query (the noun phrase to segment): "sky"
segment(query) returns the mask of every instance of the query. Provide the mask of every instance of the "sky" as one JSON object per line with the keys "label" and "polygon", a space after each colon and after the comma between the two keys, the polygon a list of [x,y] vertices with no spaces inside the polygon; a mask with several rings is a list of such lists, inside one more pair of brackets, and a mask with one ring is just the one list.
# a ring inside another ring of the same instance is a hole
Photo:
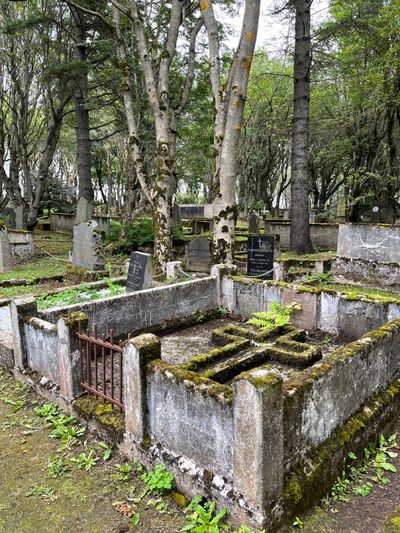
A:
{"label": "sky", "polygon": [[[272,55],[280,55],[290,34],[290,24],[286,12],[276,15],[270,15],[276,5],[277,0],[261,0],[261,14],[257,39],[256,47],[263,47]],[[312,21],[312,25],[317,25],[327,18],[328,12],[329,0],[313,0],[311,15]],[[230,18],[227,22],[233,26],[233,34],[228,43],[228,47],[236,48],[240,32],[244,8],[243,4],[236,17]]]}

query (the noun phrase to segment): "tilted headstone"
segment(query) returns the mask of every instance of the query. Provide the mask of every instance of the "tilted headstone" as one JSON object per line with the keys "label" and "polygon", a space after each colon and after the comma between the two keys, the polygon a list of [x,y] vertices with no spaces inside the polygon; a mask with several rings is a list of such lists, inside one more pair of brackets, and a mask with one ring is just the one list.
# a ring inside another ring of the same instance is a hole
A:
{"label": "tilted headstone", "polygon": [[274,257],[275,239],[273,235],[260,236],[260,235],[248,236],[247,274],[250,276],[258,277],[258,279],[273,279],[273,263]]}
{"label": "tilted headstone", "polygon": [[258,234],[259,232],[259,219],[258,215],[254,212],[251,212],[248,219],[248,224],[249,228],[248,230],[249,234]]}
{"label": "tilted headstone", "polygon": [[205,237],[197,237],[192,239],[186,246],[186,264],[189,271],[202,272],[209,272],[211,267],[211,245],[210,240]]}
{"label": "tilted headstone", "polygon": [[152,287],[152,256],[149,254],[138,252],[131,252],[128,270],[126,288],[126,292],[128,293]]}
{"label": "tilted headstone", "polygon": [[104,249],[101,234],[95,221],[92,220],[87,222],[83,222],[73,227],[73,242],[72,261],[74,265],[90,270],[100,270],[104,268]]}
{"label": "tilted headstone", "polygon": [[12,261],[10,245],[8,233],[4,225],[0,230],[0,272],[6,272],[11,270],[12,265]]}
{"label": "tilted headstone", "polygon": [[83,222],[91,221],[93,214],[93,207],[92,202],[88,201],[85,197],[81,196],[78,200],[77,207],[76,211],[75,224],[79,224]]}

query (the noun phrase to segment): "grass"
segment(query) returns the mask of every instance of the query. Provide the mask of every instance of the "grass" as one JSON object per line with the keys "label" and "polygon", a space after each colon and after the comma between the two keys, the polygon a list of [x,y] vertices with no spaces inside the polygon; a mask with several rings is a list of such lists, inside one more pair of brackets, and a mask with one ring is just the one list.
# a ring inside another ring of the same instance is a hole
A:
{"label": "grass", "polygon": [[0,273],[0,281],[3,281],[11,279],[19,279],[24,278],[28,279],[39,278],[44,278],[57,275],[62,275],[66,274],[67,268],[67,263],[60,262],[48,257],[46,258],[42,258],[32,259],[31,261],[22,263],[15,265],[11,271]]}

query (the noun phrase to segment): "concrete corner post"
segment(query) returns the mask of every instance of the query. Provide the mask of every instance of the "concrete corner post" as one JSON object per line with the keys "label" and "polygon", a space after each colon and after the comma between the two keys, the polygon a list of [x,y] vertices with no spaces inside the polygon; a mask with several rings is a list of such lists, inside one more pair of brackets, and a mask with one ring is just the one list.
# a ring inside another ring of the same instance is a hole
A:
{"label": "concrete corner post", "polygon": [[79,341],[77,335],[80,321],[83,332],[87,329],[88,316],[82,313],[72,313],[68,315],[60,317],[57,322],[57,335],[58,339],[57,350],[57,354],[59,361],[60,383],[60,391],[61,395],[66,401],[71,402],[81,394],[82,390],[80,384],[80,362]]}
{"label": "concrete corner post", "polygon": [[223,304],[224,297],[223,292],[223,276],[235,275],[237,271],[236,265],[218,264],[211,267],[210,275],[217,279],[217,285],[219,297],[219,305]]}
{"label": "concrete corner post", "polygon": [[234,397],[233,401],[234,417],[233,470],[235,491],[242,495],[251,508],[260,516],[264,515],[267,504],[274,501],[283,489],[283,458],[284,454],[283,431],[283,382],[282,377],[267,367],[246,373],[234,383]]}
{"label": "concrete corner post", "polygon": [[27,354],[25,342],[24,325],[24,319],[26,319],[37,314],[37,306],[35,298],[31,297],[22,298],[10,301],[10,309],[13,341],[14,347],[14,360],[15,368],[22,370],[27,366]]}
{"label": "concrete corner post", "polygon": [[123,392],[125,415],[125,428],[126,434],[135,441],[139,443],[143,440],[146,434],[147,420],[146,389],[146,370],[148,363],[161,357],[161,347],[159,338],[152,334],[144,334],[127,341],[124,348],[123,355]]}

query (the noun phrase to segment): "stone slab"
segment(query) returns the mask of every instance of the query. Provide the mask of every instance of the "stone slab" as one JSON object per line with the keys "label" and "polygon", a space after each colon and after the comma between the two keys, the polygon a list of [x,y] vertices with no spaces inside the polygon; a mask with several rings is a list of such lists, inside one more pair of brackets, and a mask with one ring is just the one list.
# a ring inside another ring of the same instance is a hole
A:
{"label": "stone slab", "polygon": [[127,293],[145,289],[151,288],[152,284],[152,255],[140,252],[131,252],[127,276],[126,291]]}
{"label": "stone slab", "polygon": [[104,268],[104,252],[102,239],[96,222],[92,220],[88,222],[83,222],[75,226],[73,232],[73,242],[72,261],[74,265],[89,270],[100,270]]}
{"label": "stone slab", "polygon": [[196,237],[189,242],[186,246],[185,250],[186,260],[186,265],[189,271],[194,272],[205,272],[209,273],[210,271],[212,259],[211,258],[211,244],[210,240],[204,237]]}

